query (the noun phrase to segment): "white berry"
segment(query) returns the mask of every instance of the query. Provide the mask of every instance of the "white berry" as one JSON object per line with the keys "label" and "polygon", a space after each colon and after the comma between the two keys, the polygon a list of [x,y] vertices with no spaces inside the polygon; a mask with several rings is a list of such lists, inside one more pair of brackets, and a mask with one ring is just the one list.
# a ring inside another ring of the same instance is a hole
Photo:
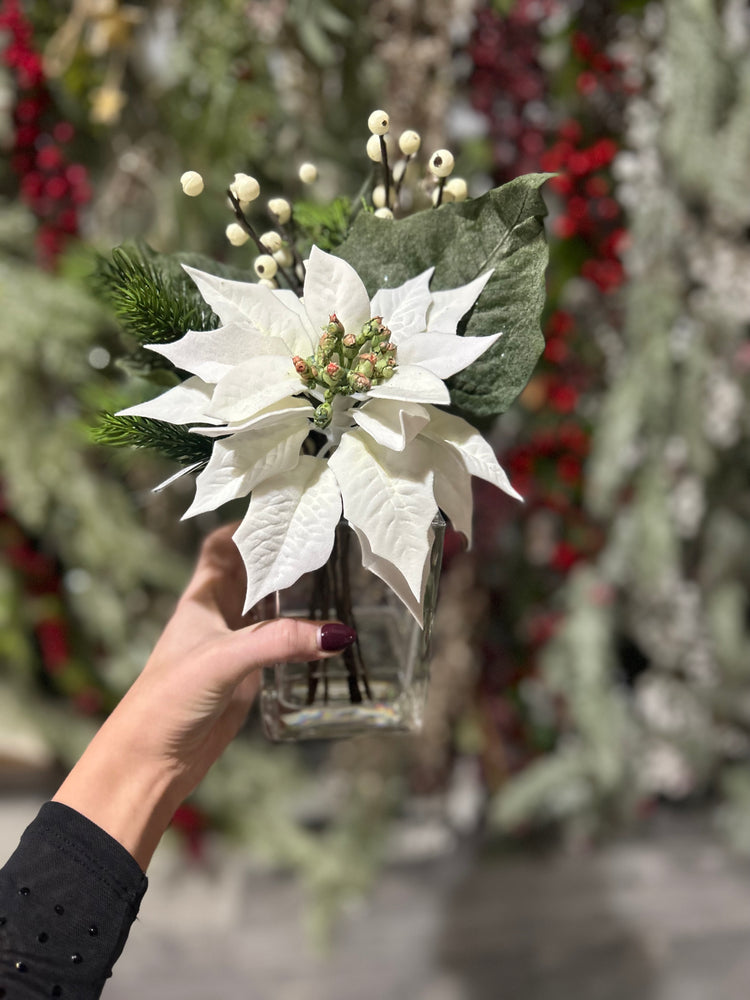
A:
{"label": "white berry", "polygon": [[454,200],[458,202],[466,200],[468,193],[467,183],[464,178],[457,177],[453,177],[446,182],[444,189]]}
{"label": "white berry", "polygon": [[259,196],[260,190],[260,186],[257,180],[252,176],[242,173],[238,173],[234,175],[234,180],[230,187],[230,191],[240,203],[245,204],[252,202]]}
{"label": "white berry", "polygon": [[398,142],[400,150],[406,156],[414,155],[419,149],[421,145],[421,136],[415,130],[407,130],[401,133]]}
{"label": "white berry", "polygon": [[448,177],[451,173],[454,166],[454,158],[452,153],[445,149],[440,149],[433,153],[429,162],[429,168],[432,174],[440,178]]}
{"label": "white berry", "polygon": [[198,196],[204,189],[204,182],[200,173],[191,170],[183,173],[180,178],[180,182],[183,192],[190,197]]}
{"label": "white berry", "polygon": [[279,287],[277,283],[274,279],[260,278],[258,284],[262,286],[271,289],[275,289]]}
{"label": "white berry", "polygon": [[447,191],[447,186],[442,189],[442,197],[439,186],[435,188],[432,193],[432,202],[434,206],[437,206],[439,201],[441,205],[455,201],[454,195]]}
{"label": "white berry", "polygon": [[274,230],[261,234],[260,241],[269,253],[273,254],[281,249],[283,243],[281,235]]}
{"label": "white berry", "polygon": [[254,261],[254,268],[257,275],[261,278],[271,279],[276,275],[278,268],[276,260],[270,255],[266,254],[262,254]]}
{"label": "white berry", "polygon": [[228,225],[225,231],[226,237],[233,246],[240,246],[244,244],[248,241],[249,237],[248,233],[236,222]]}
{"label": "white berry", "polygon": [[377,163],[382,162],[382,155],[380,143],[380,138],[378,135],[372,134],[368,140],[366,146],[367,155],[372,161]]}
{"label": "white berry", "polygon": [[[386,199],[385,186],[381,184],[374,187],[372,193],[372,201],[375,208],[389,207],[391,206],[386,206]],[[392,189],[389,191],[391,204],[393,203],[394,197],[394,193]]]}
{"label": "white berry", "polygon": [[291,217],[291,206],[287,200],[282,198],[275,198],[268,201],[268,210],[277,220],[279,224],[283,225],[288,222]]}
{"label": "white berry", "polygon": [[299,168],[298,175],[300,180],[305,184],[311,184],[315,182],[318,176],[317,166],[310,162],[304,162]]}
{"label": "white berry", "polygon": [[273,256],[279,266],[284,267],[290,267],[293,263],[294,259],[292,254],[288,247],[283,246],[277,251],[273,252],[272,256]]}
{"label": "white berry", "polygon": [[372,112],[368,119],[368,127],[371,133],[378,136],[383,135],[389,131],[390,124],[389,115],[383,110],[379,109]]}
{"label": "white berry", "polygon": [[385,207],[382,207],[377,209],[374,213],[375,216],[382,219],[393,219],[393,213],[390,209]]}

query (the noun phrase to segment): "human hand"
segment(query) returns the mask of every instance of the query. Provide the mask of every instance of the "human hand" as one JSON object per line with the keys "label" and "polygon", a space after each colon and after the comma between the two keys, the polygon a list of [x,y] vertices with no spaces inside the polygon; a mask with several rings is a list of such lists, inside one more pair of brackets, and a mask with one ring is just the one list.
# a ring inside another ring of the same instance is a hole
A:
{"label": "human hand", "polygon": [[214,531],[204,543],[195,572],[143,670],[54,797],[81,812],[121,842],[144,869],[176,807],[193,790],[238,731],[259,688],[260,667],[283,661],[308,661],[332,656],[354,640],[355,632],[342,624],[283,619],[247,624],[241,614],[245,587],[243,563],[231,539],[233,525]]}

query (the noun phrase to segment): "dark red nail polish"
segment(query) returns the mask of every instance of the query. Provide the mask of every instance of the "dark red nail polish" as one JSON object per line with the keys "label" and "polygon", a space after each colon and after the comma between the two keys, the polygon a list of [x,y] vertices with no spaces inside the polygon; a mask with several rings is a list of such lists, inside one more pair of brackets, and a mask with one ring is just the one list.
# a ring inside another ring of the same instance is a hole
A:
{"label": "dark red nail polish", "polygon": [[332,622],[324,624],[320,627],[318,634],[318,645],[321,650],[327,652],[336,651],[340,651],[353,644],[357,637],[356,631],[352,628],[341,623]]}

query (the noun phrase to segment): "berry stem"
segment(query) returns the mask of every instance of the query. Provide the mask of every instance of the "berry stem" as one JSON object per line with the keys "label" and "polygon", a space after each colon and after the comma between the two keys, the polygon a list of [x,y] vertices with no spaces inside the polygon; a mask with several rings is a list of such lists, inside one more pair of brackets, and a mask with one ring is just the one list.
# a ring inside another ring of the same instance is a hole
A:
{"label": "berry stem", "polygon": [[[262,255],[268,252],[242,210],[239,200],[234,195],[231,190],[227,189],[227,194],[230,200],[235,216],[238,223],[250,237]],[[281,265],[277,265],[278,271],[284,278],[290,289],[297,290],[301,287],[299,281],[295,282],[285,269]]]}
{"label": "berry stem", "polygon": [[304,276],[305,270],[304,263],[297,247],[296,240],[296,230],[293,215],[287,223],[283,224],[277,223],[279,229],[291,249],[293,260],[294,275],[297,280],[297,294],[301,297],[304,286],[304,280],[299,278],[299,270]]}
{"label": "berry stem", "polygon": [[384,135],[379,135],[381,155],[384,171],[385,205],[385,207],[390,208],[390,195],[391,173],[388,161],[387,147]]}
{"label": "berry stem", "polygon": [[401,188],[405,178],[410,162],[414,158],[414,154],[407,154],[404,161],[402,169],[397,180],[394,173],[394,190],[397,200],[399,196]]}

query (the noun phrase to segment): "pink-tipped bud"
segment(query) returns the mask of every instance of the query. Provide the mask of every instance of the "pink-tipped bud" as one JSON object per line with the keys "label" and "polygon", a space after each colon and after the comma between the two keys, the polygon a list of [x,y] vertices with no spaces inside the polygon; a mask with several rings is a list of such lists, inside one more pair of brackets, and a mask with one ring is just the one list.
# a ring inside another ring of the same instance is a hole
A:
{"label": "pink-tipped bud", "polygon": [[335,350],[337,341],[336,334],[328,331],[326,331],[320,336],[319,345],[322,350],[329,353]]}
{"label": "pink-tipped bud", "polygon": [[346,372],[341,366],[334,362],[330,362],[325,367],[322,374],[322,381],[332,389],[336,389],[344,379]]}
{"label": "pink-tipped bud", "polygon": [[365,323],[358,338],[358,344],[361,346],[367,342],[370,338],[378,336],[382,337],[384,329],[381,316],[375,316]]}
{"label": "pink-tipped bud", "polygon": [[372,376],[374,369],[374,364],[370,361],[368,357],[360,357],[357,362],[353,370],[357,374],[361,374],[369,378]]}
{"label": "pink-tipped bud", "polygon": [[358,372],[350,372],[348,378],[348,385],[355,391],[367,392],[370,389],[372,384],[370,378],[363,374]]}
{"label": "pink-tipped bud", "polygon": [[344,327],[338,318],[335,312],[329,316],[329,325],[325,328],[327,332],[339,335],[340,337],[344,332]]}
{"label": "pink-tipped bud", "polygon": [[296,372],[304,377],[309,377],[310,373],[309,363],[299,356],[294,356],[292,359]]}
{"label": "pink-tipped bud", "polygon": [[345,335],[342,340],[343,346],[347,348],[351,348],[356,346],[356,336],[350,333]]}

